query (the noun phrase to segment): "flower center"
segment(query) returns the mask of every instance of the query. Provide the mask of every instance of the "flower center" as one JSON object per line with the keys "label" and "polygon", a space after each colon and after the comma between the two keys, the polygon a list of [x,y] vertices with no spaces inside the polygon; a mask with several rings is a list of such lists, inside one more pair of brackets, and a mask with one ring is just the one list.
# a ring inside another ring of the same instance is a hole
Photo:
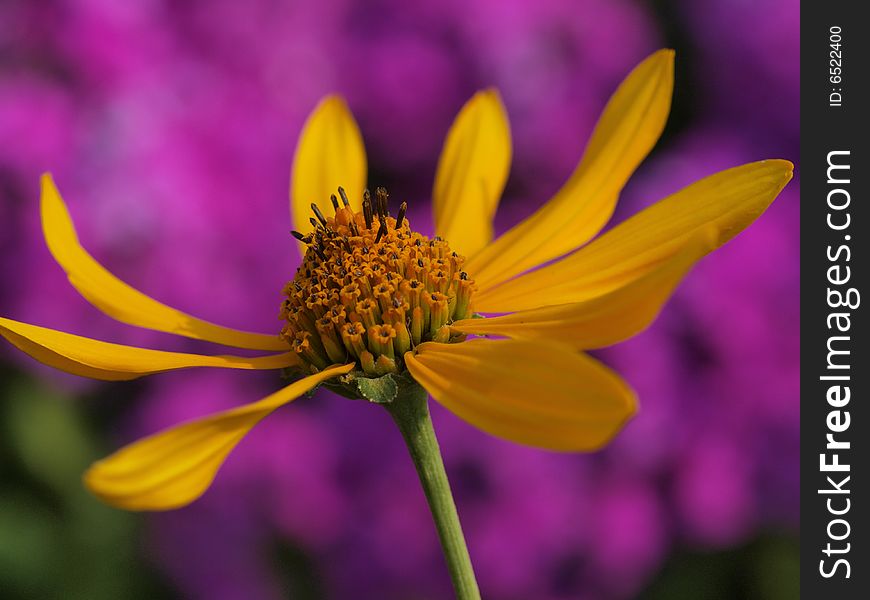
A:
{"label": "flower center", "polygon": [[365,190],[361,214],[352,210],[343,188],[338,188],[341,201],[333,194],[334,216],[325,217],[316,205],[312,203],[314,231],[306,236],[294,231],[293,235],[308,246],[303,261],[293,280],[285,286],[280,318],[287,321],[281,333],[311,372],[320,370],[331,364],[353,361],[366,375],[375,377],[404,371],[403,354],[424,341],[447,343],[465,340],[463,335],[451,335],[449,325],[472,314],[470,303],[475,287],[473,282],[461,268],[465,258],[451,250],[447,242],[438,237],[430,239],[412,230],[405,216],[407,204],[403,202],[395,219],[389,215],[387,190],[378,187],[374,200]]}

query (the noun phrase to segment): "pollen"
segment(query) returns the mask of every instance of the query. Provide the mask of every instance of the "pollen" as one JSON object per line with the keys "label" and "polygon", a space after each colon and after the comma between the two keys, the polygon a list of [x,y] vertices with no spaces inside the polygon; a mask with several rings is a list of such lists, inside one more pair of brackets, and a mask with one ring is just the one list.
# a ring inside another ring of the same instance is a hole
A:
{"label": "pollen", "polygon": [[363,195],[362,212],[353,211],[343,188],[338,188],[339,197],[331,196],[334,216],[327,216],[313,203],[312,232],[306,235],[293,231],[293,236],[307,246],[304,258],[292,281],[285,286],[280,316],[285,322],[281,335],[311,372],[319,371],[331,364],[354,362],[365,376],[376,377],[404,371],[403,354],[424,342],[454,343],[465,340],[465,336],[451,333],[450,324],[473,314],[471,301],[475,288],[474,282],[462,268],[465,258],[452,250],[447,241],[437,237],[430,239],[412,230],[406,216],[407,204],[403,202],[395,218],[389,214],[387,190],[378,187],[374,199],[367,189]]}

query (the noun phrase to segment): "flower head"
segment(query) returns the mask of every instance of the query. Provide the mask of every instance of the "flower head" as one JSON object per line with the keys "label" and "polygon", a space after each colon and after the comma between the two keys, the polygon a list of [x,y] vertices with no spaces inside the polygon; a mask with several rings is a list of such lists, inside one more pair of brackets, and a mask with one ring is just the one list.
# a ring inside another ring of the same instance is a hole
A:
{"label": "flower head", "polygon": [[480,91],[463,108],[447,136],[437,170],[433,198],[436,236],[430,239],[410,229],[403,204],[392,218],[386,191],[364,192],[367,166],[360,131],[342,99],[328,96],[312,113],[299,139],[291,183],[291,208],[298,238],[305,246],[303,262],[284,291],[282,332],[271,335],[239,331],[210,323],[166,306],[123,283],[94,260],[80,245],[67,210],[49,175],[43,177],[41,209],[47,245],[77,290],[90,302],[118,321],[228,346],[270,352],[256,357],[187,354],[120,346],[0,317],[0,334],[34,358],[64,371],[97,379],[122,380],[179,368],[289,369],[302,377],[263,400],[175,427],[137,442],[96,463],[85,475],[86,486],[109,504],[133,510],[162,510],[186,505],[207,489],[230,450],[269,413],[323,383],[364,397],[362,382],[393,376],[413,379],[449,410],[483,430],[517,442],[557,450],[591,450],[606,444],[636,409],[634,394],[618,375],[582,351],[620,342],[646,328],[692,264],[739,233],[764,211],[791,178],[792,164],[782,160],[768,160],[732,168],[692,184],[600,235],[628,178],[657,142],[669,112],[673,81],[673,51],[661,50],[642,62],[624,81],[609,102],[576,169],[558,194],[530,217],[494,241],[492,222],[507,176],[511,154],[510,132],[504,108],[495,90]]}
{"label": "flower head", "polygon": [[439,237],[430,239],[412,230],[405,216],[407,205],[403,202],[395,219],[389,215],[388,192],[378,187],[374,200],[366,190],[360,214],[354,211],[343,188],[338,187],[341,203],[335,195],[331,196],[334,216],[326,217],[316,204],[311,204],[313,231],[307,235],[294,231],[294,236],[308,247],[293,281],[286,285],[281,317],[287,321],[281,335],[297,353],[306,370],[316,372],[332,363],[355,362],[357,370],[368,376],[381,376],[402,370],[404,353],[426,341],[445,342],[463,340],[467,336],[451,332],[450,324],[471,315],[469,307],[475,284],[462,268],[465,258],[452,250],[447,242]]}

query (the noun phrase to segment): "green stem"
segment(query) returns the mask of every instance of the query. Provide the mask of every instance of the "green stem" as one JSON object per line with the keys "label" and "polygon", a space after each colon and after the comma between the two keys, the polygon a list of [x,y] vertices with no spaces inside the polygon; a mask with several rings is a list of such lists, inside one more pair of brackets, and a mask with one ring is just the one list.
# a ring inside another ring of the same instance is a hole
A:
{"label": "green stem", "polygon": [[401,431],[417,471],[435,523],[456,595],[458,600],[480,600],[480,594],[452,495],[428,409],[428,395],[422,387],[414,383],[401,386],[398,395],[392,402],[383,404]]}

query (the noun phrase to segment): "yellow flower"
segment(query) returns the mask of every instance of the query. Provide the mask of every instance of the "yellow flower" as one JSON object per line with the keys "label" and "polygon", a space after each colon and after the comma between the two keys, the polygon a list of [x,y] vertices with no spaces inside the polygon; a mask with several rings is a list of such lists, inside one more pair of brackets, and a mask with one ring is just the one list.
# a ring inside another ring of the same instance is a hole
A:
{"label": "yellow flower", "polygon": [[[89,489],[107,503],[130,510],[163,510],[186,505],[206,491],[228,453],[263,417],[322,383],[339,387],[389,374],[412,378],[450,411],[486,432],[521,443],[556,450],[592,450],[605,444],[636,410],[634,394],[617,374],[582,352],[620,342],[647,327],[692,264],[740,232],[764,211],[792,176],[790,162],[769,159],[721,172],[682,189],[596,238],[611,216],[620,191],[661,134],[671,105],[674,52],[662,49],[637,66],[610,99],[577,168],[557,195],[530,217],[494,241],[492,222],[507,176],[511,154],[510,128],[497,91],[480,91],[464,106],[448,133],[438,166],[433,194],[436,237],[430,240],[412,230],[401,207],[396,218],[389,215],[386,191],[365,195],[366,160],[360,132],[344,102],[334,95],[323,100],[306,122],[295,156],[291,184],[291,213],[306,251],[302,266],[284,291],[284,328],[279,335],[249,333],[215,325],[166,306],[123,283],[94,260],[80,245],[66,207],[48,174],[42,178],[41,218],[48,247],[77,290],[96,307],[121,322],[232,347],[271,352],[255,358],[174,353],[106,343],[0,317],[0,334],[39,361],[70,373],[105,380],[125,380],[178,368],[292,369],[306,376],[261,401],[183,424],[132,444],[90,467],[84,478]],[[477,318],[476,313],[505,313],[491,318]]]}

